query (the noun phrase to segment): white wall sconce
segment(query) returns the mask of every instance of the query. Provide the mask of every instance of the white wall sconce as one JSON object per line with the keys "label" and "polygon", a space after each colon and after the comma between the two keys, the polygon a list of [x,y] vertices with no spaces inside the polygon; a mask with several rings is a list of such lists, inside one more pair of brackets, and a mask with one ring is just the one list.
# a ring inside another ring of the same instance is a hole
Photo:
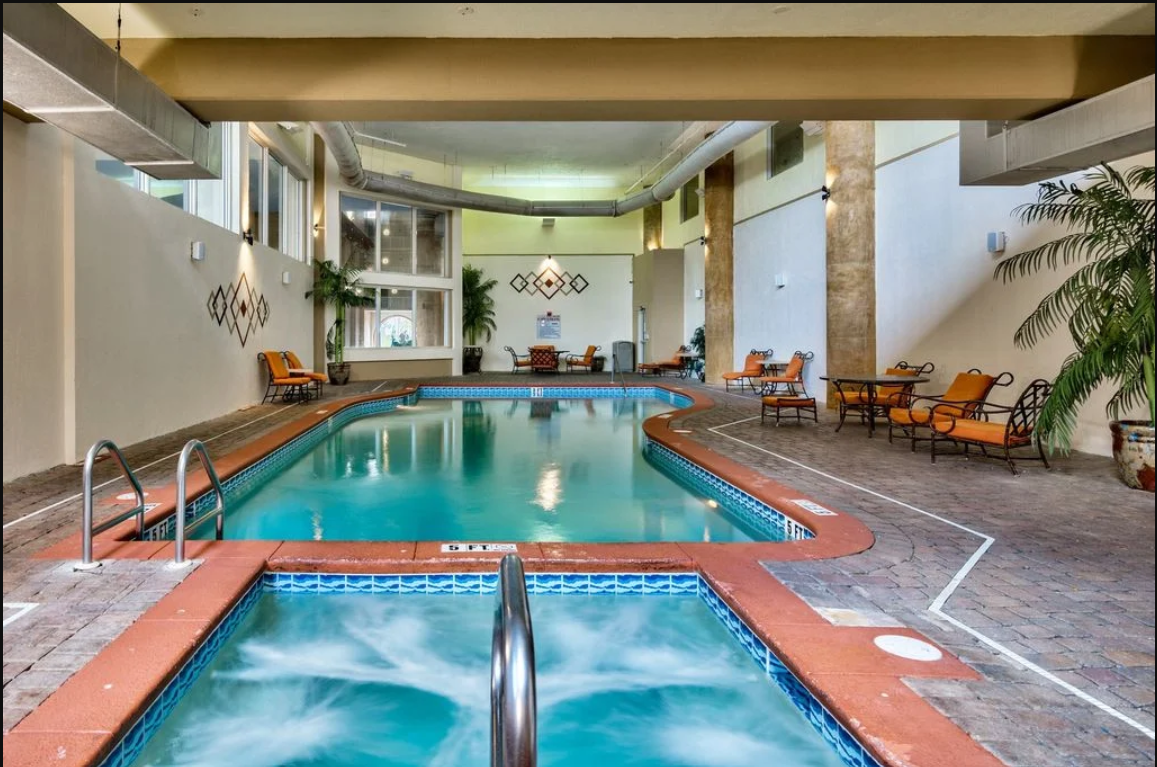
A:
{"label": "white wall sconce", "polygon": [[191,241],[190,254],[191,260],[195,262],[201,262],[205,260],[206,256],[206,249],[204,241]]}
{"label": "white wall sconce", "polygon": [[697,299],[704,299],[704,290],[700,288],[694,290],[694,297]]}
{"label": "white wall sconce", "polygon": [[779,289],[786,287],[787,283],[787,277],[785,273],[776,273],[773,278],[775,287]]}
{"label": "white wall sconce", "polygon": [[282,284],[287,286],[291,284],[291,272],[287,270],[282,272],[281,279]]}
{"label": "white wall sconce", "polygon": [[987,251],[991,254],[1000,254],[1005,251],[1007,243],[1007,236],[1005,232],[1001,231],[987,233]]}

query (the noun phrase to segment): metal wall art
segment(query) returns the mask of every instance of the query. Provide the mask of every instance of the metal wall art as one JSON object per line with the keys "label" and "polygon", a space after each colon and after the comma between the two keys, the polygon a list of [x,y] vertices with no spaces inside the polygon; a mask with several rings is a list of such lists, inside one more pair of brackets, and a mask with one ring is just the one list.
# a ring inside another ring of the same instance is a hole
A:
{"label": "metal wall art", "polygon": [[235,284],[220,286],[211,293],[207,305],[210,316],[220,327],[223,323],[231,334],[236,333],[243,348],[251,334],[259,327],[264,327],[269,317],[270,311],[269,306],[264,296],[256,292],[248,283],[247,276],[243,273]]}
{"label": "metal wall art", "polygon": [[564,271],[561,275],[549,267],[536,274],[530,271],[524,275],[518,274],[510,281],[510,285],[516,292],[525,293],[532,296],[537,293],[549,299],[560,293],[564,295],[580,294],[590,285],[581,274],[572,275]]}

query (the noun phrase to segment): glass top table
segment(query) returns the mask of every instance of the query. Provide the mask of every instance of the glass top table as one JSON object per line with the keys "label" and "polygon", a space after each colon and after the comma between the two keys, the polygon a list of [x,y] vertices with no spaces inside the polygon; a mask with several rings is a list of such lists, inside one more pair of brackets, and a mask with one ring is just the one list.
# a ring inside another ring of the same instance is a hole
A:
{"label": "glass top table", "polygon": [[866,395],[868,410],[868,434],[870,438],[874,435],[876,411],[878,407],[876,400],[878,387],[889,386],[913,386],[917,384],[929,382],[929,378],[922,376],[873,374],[869,375],[836,375],[820,376],[821,380],[831,382],[842,395],[845,391],[844,386],[860,386]]}

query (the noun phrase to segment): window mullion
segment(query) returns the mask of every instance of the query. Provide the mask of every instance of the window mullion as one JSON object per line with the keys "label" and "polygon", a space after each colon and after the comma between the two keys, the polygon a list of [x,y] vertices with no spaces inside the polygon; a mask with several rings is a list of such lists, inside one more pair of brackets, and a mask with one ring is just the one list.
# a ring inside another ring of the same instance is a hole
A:
{"label": "window mullion", "polygon": [[411,251],[410,255],[411,261],[411,275],[417,275],[417,208],[411,206],[410,211],[411,221],[410,225],[411,237]]}

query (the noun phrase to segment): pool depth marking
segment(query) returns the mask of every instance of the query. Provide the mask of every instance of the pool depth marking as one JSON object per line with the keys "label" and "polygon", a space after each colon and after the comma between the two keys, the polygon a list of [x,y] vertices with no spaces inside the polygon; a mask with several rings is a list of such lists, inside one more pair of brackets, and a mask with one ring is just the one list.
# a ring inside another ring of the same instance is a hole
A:
{"label": "pool depth marking", "polygon": [[517,552],[517,545],[514,543],[476,543],[454,542],[441,544],[441,553],[447,553],[497,552]]}
{"label": "pool depth marking", "polygon": [[760,420],[760,416],[754,416],[708,428],[708,431],[830,480],[938,521],[982,539],[982,543],[928,607],[929,612],[971,635],[977,640],[1083,701],[1139,731],[1151,739],[1156,739],[1154,730],[1057,676],[1046,669],[1030,661],[1004,645],[946,613],[943,608],[954,592],[988,550],[995,542],[995,538],[933,513],[810,466],[801,462],[721,431],[726,428],[753,421]]}

